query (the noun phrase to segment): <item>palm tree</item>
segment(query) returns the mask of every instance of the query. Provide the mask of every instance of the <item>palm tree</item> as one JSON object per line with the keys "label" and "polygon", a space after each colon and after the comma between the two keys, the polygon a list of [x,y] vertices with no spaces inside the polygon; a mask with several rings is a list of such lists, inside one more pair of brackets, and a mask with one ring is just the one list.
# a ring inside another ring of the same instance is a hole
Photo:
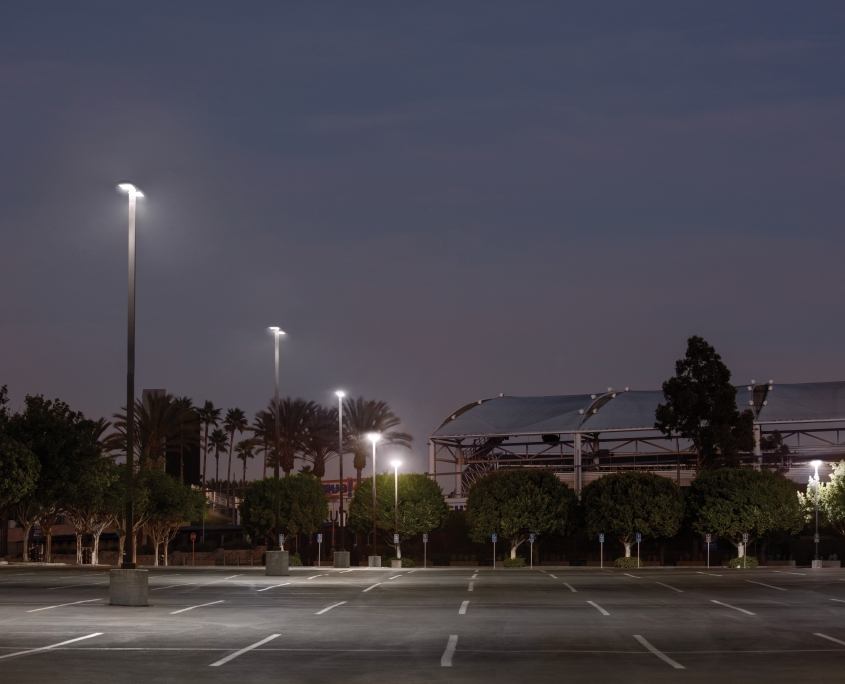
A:
{"label": "palm tree", "polygon": [[361,396],[356,399],[345,399],[343,413],[344,433],[349,436],[349,443],[348,452],[353,453],[353,466],[357,472],[357,484],[361,483],[361,473],[366,464],[367,458],[372,447],[366,438],[367,433],[377,432],[381,434],[382,443],[393,444],[410,448],[412,441],[412,435],[405,433],[390,430],[399,425],[401,421],[384,401],[366,400]]}
{"label": "palm tree", "polygon": [[209,442],[209,426],[217,427],[220,419],[221,409],[215,407],[211,401],[206,400],[202,408],[197,408],[196,412],[202,425],[204,426],[203,450],[203,460],[202,481],[203,489],[207,487],[206,473],[207,457]]}
{"label": "palm tree", "polygon": [[311,463],[312,465],[303,467],[302,471],[311,473],[321,480],[325,473],[326,462],[337,455],[337,423],[338,419],[337,409],[328,409],[319,405],[312,416],[308,426],[308,430],[304,441],[303,458]]}
{"label": "palm tree", "polygon": [[[284,471],[286,476],[293,470],[296,458],[304,453],[310,425],[314,415],[320,406],[314,402],[299,398],[295,399],[288,397],[280,401],[280,431],[279,454],[272,453],[272,462],[274,469],[279,467]],[[273,421],[273,440],[275,443],[275,424],[274,399],[269,404],[268,411]]]}
{"label": "palm tree", "polygon": [[220,488],[219,469],[219,458],[221,451],[225,452],[229,446],[228,438],[225,432],[219,428],[215,428],[209,438],[209,445],[214,449],[216,461],[216,468],[215,481],[217,485],[218,492]]}
{"label": "palm tree", "polygon": [[184,458],[185,434],[190,431],[192,434],[199,426],[199,421],[197,411],[193,404],[192,398],[185,396],[174,399],[174,403],[180,412],[179,450],[180,464],[180,482],[184,483]]}
{"label": "palm tree", "polygon": [[249,426],[245,413],[238,407],[233,409],[229,409],[223,422],[224,428],[229,434],[229,454],[227,474],[227,496],[232,496],[231,477],[231,469],[234,444],[234,436],[236,431],[242,434]]}
{"label": "palm tree", "polygon": [[247,459],[254,458],[254,449],[261,443],[260,440],[254,438],[250,438],[245,440],[240,441],[235,448],[235,452],[237,453],[237,458],[243,461],[243,485],[246,486],[246,475]]}
{"label": "palm tree", "polygon": [[263,452],[263,477],[266,478],[267,474],[267,468],[270,457],[270,444],[275,443],[275,430],[274,415],[269,411],[261,411],[256,413],[253,423],[252,431],[256,438],[261,443]]}

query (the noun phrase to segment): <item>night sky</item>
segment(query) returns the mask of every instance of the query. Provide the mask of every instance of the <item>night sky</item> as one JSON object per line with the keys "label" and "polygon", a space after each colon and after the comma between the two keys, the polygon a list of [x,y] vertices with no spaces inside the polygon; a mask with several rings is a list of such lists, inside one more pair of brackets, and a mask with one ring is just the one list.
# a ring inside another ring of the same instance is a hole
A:
{"label": "night sky", "polygon": [[845,166],[845,6],[842,2],[485,3],[475,3],[6,3],[0,13],[0,380],[17,410],[28,392],[60,397],[91,417],[111,416],[125,400],[126,292],[126,199],[114,187],[126,178],[146,192],[138,217],[137,389],[157,388],[253,413],[266,405],[273,392],[273,324],[288,332],[282,344],[282,393],[331,403],[336,389],[388,401],[416,439],[412,467],[427,470],[426,438],[456,407],[489,396],[594,392],[610,386],[657,390],[694,333],[714,344],[741,384],[753,379],[791,382],[845,380],[843,237]]}

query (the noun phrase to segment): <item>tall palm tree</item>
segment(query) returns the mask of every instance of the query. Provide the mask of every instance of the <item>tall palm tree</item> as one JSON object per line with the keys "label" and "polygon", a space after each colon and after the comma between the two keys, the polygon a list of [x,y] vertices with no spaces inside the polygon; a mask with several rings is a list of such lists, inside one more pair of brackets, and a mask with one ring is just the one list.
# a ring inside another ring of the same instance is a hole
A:
{"label": "tall palm tree", "polygon": [[[288,397],[280,400],[280,412],[279,421],[280,427],[279,454],[272,453],[272,464],[274,468],[278,465],[284,472],[286,476],[293,470],[296,458],[304,453],[305,445],[312,419],[320,405],[312,401],[307,401],[301,398],[293,399]],[[275,401],[271,400],[268,411],[273,421],[273,439],[275,443]]]}
{"label": "tall palm tree", "polygon": [[[231,471],[235,432],[242,433],[250,427],[244,411],[238,408],[228,409],[223,424],[224,428],[229,434],[229,454],[227,474],[227,496],[232,497],[231,476]],[[232,507],[234,510],[234,505],[232,502]]]}
{"label": "tall palm tree", "polygon": [[194,407],[192,398],[185,396],[174,399],[174,403],[178,408],[180,415],[179,448],[180,480],[184,485],[184,460],[185,436],[188,431],[192,433],[199,428],[199,421],[196,407]]}
{"label": "tall palm tree", "polygon": [[263,477],[266,478],[267,474],[267,468],[270,457],[270,445],[275,443],[275,430],[274,415],[269,411],[261,411],[257,412],[253,421],[252,431],[256,438],[261,443],[263,452]]}
{"label": "tall palm tree", "polygon": [[235,452],[237,453],[237,458],[243,461],[243,485],[246,486],[246,477],[247,459],[254,458],[254,451],[261,443],[259,439],[249,438],[239,442],[235,448]]}
{"label": "tall palm tree", "polygon": [[229,441],[225,432],[219,428],[215,428],[212,432],[209,438],[209,445],[213,448],[216,461],[216,466],[215,481],[217,485],[218,492],[220,488],[219,469],[219,457],[221,452],[225,452],[229,446]]}
{"label": "tall palm tree", "polygon": [[211,401],[206,400],[202,408],[197,408],[196,411],[200,421],[204,427],[202,485],[204,490],[207,485],[206,474],[207,456],[209,444],[209,426],[217,427],[218,426],[222,409],[214,407]]}
{"label": "tall palm tree", "polygon": [[362,471],[372,448],[371,444],[366,438],[367,433],[380,432],[382,443],[392,444],[411,448],[412,438],[411,434],[390,430],[401,423],[400,418],[394,414],[386,402],[373,400],[365,400],[362,396],[355,399],[348,398],[344,402],[344,410],[343,415],[344,431],[349,437],[349,444],[348,451],[353,453],[353,466],[357,472],[357,483],[360,484]]}
{"label": "tall palm tree", "polygon": [[338,444],[337,439],[337,428],[338,416],[337,409],[318,406],[310,420],[304,442],[302,455],[304,459],[312,464],[303,468],[303,472],[310,472],[321,480],[325,473],[326,462],[337,455]]}

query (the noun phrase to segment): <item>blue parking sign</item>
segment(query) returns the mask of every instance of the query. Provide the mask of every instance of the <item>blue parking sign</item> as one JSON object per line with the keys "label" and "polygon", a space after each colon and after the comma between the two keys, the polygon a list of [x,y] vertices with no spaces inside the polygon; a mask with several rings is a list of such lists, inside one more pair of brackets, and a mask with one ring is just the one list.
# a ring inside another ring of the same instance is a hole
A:
{"label": "blue parking sign", "polygon": [[282,547],[284,543],[285,537],[285,535],[283,534],[279,534],[279,546]]}
{"label": "blue parking sign", "polygon": [[428,534],[423,534],[423,542],[426,543],[428,542]]}
{"label": "blue parking sign", "polygon": [[532,532],[529,536],[529,541],[532,545],[533,544],[535,540],[535,536]]}
{"label": "blue parking sign", "polygon": [[322,534],[318,534],[317,537],[318,544],[322,542]]}
{"label": "blue parking sign", "polygon": [[605,536],[602,532],[599,536],[599,539],[600,543],[604,543],[605,539]]}
{"label": "blue parking sign", "polygon": [[642,541],[642,537],[641,533],[636,533],[636,540],[635,538],[636,543],[640,543]]}
{"label": "blue parking sign", "polygon": [[492,542],[495,543],[497,542],[497,535],[498,534],[494,533],[492,535]]}

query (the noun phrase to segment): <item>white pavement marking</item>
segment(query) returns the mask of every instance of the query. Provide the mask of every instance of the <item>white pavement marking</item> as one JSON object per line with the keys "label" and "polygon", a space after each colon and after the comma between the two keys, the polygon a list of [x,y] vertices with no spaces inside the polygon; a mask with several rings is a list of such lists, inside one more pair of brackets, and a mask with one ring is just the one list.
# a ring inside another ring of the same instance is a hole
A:
{"label": "white pavement marking", "polygon": [[394,576],[387,579],[389,580],[395,579],[401,577],[401,575],[396,575],[398,576]]}
{"label": "white pavement marking", "polygon": [[576,589],[569,584],[567,583],[565,583],[563,584],[569,588],[571,592],[576,593],[577,591]]}
{"label": "white pavement marking", "polygon": [[273,585],[256,591],[261,592],[266,591],[271,589],[289,585],[292,584],[289,582],[277,585]]}
{"label": "white pavement marking", "polygon": [[456,648],[458,639],[458,635],[450,635],[446,648],[441,658],[441,667],[452,667],[452,658]]}
{"label": "white pavement marking", "polygon": [[555,578],[553,579],[558,579],[554,574],[548,573],[550,577]]}
{"label": "white pavement marking", "polygon": [[210,667],[218,667],[249,651],[254,649],[280,636],[280,634],[274,634],[266,638],[242,649],[231,654],[211,664]]}
{"label": "white pavement marking", "polygon": [[348,570],[344,570],[337,574],[342,574],[351,572],[354,570],[350,569]]}
{"label": "white pavement marking", "polygon": [[92,586],[102,584],[106,584],[109,582],[105,581],[106,582],[97,582],[82,584],[66,585],[55,587],[49,587],[45,590],[54,590],[66,588],[77,587],[81,587]]}
{"label": "white pavement marking", "polygon": [[311,577],[306,578],[309,580],[323,576],[325,576],[326,575],[319,574]]}
{"label": "white pavement marking", "polygon": [[794,572],[786,571],[782,571],[774,570],[772,571],[777,573],[784,574],[788,574],[804,576],[807,574],[805,573]]}
{"label": "white pavement marking", "polygon": [[170,615],[181,613],[192,610],[196,608],[208,606],[218,604],[224,602],[226,602],[223,600],[192,606],[169,613],[172,614]]}
{"label": "white pavement marking", "polygon": [[167,589],[176,587],[180,587],[197,584],[194,582],[190,582],[188,583],[184,583],[175,585],[171,585],[162,587],[157,587],[149,590],[152,591]]}
{"label": "white pavement marking", "polygon": [[0,656],[0,660],[28,654],[52,649],[83,640],[88,639],[102,635],[102,633],[93,633],[88,635],[61,642],[47,646],[13,653]]}
{"label": "white pavement marking", "polygon": [[656,583],[679,593],[683,593],[683,590],[678,589],[667,584],[660,582],[654,582]]}
{"label": "white pavement marking", "polygon": [[366,593],[380,585],[382,583],[376,583],[363,590],[362,593]]}
{"label": "white pavement marking", "polygon": [[723,575],[714,573],[709,573],[698,571],[697,574],[700,574],[708,576],[717,576],[721,577]]}
{"label": "white pavement marking", "polygon": [[598,610],[601,614],[605,616],[609,616],[609,612],[608,612],[600,606],[594,602],[592,601],[587,601],[587,603],[591,605]]}
{"label": "white pavement marking", "polygon": [[237,574],[226,578],[222,578],[224,579],[219,581],[224,581],[238,577],[242,576],[242,574]]}
{"label": "white pavement marking", "polygon": [[829,599],[836,602],[841,602],[845,603],[845,600],[837,599],[833,598]]}
{"label": "white pavement marking", "polygon": [[786,591],[786,589],[767,584],[764,583],[751,580],[746,580],[746,582],[752,583],[769,588],[784,591]]}
{"label": "white pavement marking", "polygon": [[639,642],[648,650],[662,660],[676,669],[685,669],[685,667],[681,665],[654,647],[644,638],[640,635],[633,635],[635,639]]}
{"label": "white pavement marking", "polygon": [[474,591],[474,582],[470,581],[469,584],[468,591],[470,592]]}
{"label": "white pavement marking", "polygon": [[30,613],[37,612],[45,610],[79,604],[101,600],[99,599],[91,599],[89,600],[79,601],[75,602],[55,605],[27,611],[25,612]]}
{"label": "white pavement marking", "polygon": [[754,616],[756,614],[754,613],[717,600],[710,600],[714,603],[733,609],[746,614]]}
{"label": "white pavement marking", "polygon": [[466,614],[469,603],[468,599],[467,601],[463,601],[461,606],[459,610],[459,615],[463,615]]}
{"label": "white pavement marking", "polygon": [[826,635],[824,634],[818,633],[814,633],[814,635],[828,640],[835,643],[845,646],[845,641],[842,641]]}
{"label": "white pavement marking", "polygon": [[636,578],[640,578],[639,576],[635,576],[628,573],[622,573],[625,575],[629,577]]}
{"label": "white pavement marking", "polygon": [[334,608],[342,605],[348,602],[346,601],[343,601],[336,603],[329,606],[317,612],[316,615],[320,615],[325,613]]}

